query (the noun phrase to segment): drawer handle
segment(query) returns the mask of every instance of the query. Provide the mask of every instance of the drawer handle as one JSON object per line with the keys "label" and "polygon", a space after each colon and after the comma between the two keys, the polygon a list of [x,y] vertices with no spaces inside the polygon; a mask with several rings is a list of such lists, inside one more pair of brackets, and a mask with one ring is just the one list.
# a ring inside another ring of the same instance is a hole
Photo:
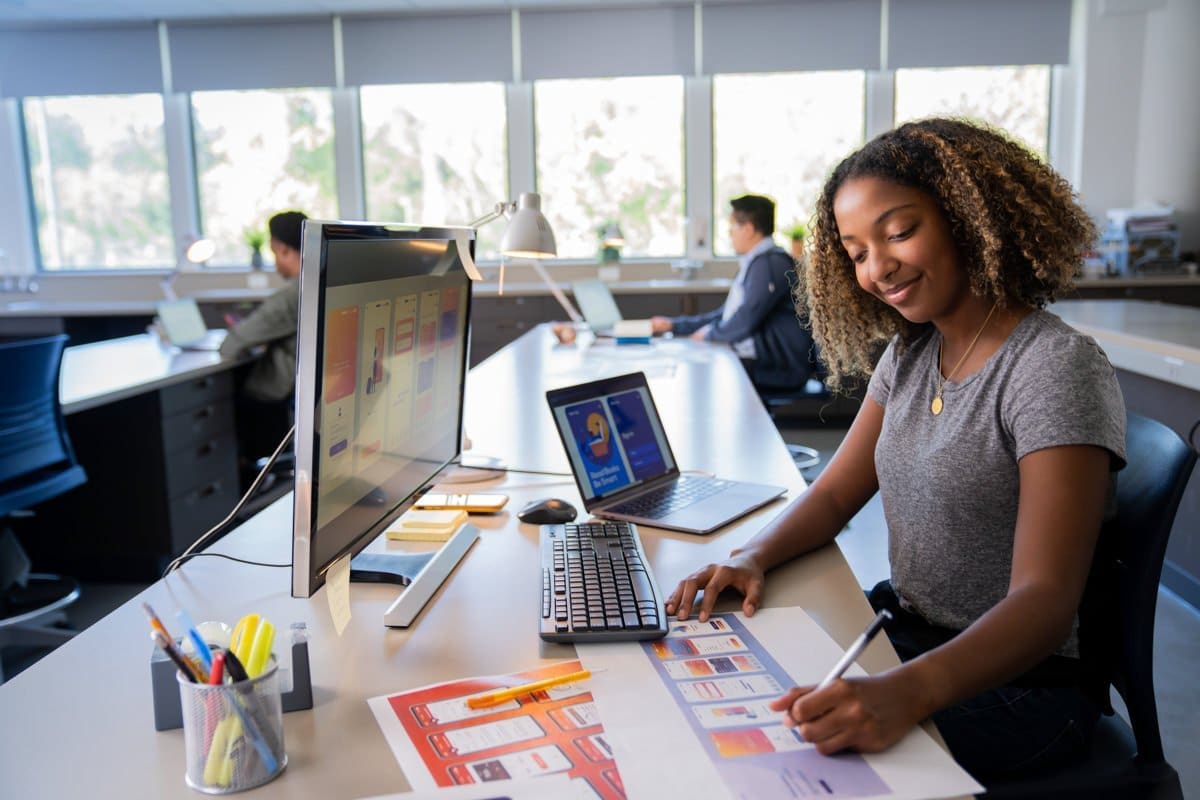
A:
{"label": "drawer handle", "polygon": [[221,481],[215,481],[207,486],[199,492],[199,497],[202,498],[210,497],[220,491],[221,485]]}
{"label": "drawer handle", "polygon": [[215,451],[216,447],[216,443],[213,441],[209,441],[199,448],[196,452],[198,457],[206,457]]}
{"label": "drawer handle", "polygon": [[208,376],[196,380],[193,385],[197,389],[206,389],[212,386],[214,380],[212,376]]}
{"label": "drawer handle", "polygon": [[202,408],[195,412],[194,417],[196,421],[207,419],[213,416],[214,412],[214,407],[210,405]]}

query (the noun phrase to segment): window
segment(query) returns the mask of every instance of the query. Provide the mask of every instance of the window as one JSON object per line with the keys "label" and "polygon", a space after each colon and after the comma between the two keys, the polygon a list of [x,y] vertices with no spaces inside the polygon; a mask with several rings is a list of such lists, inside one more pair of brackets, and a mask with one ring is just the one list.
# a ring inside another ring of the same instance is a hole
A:
{"label": "window", "polygon": [[1046,157],[1049,125],[1050,67],[1043,65],[1026,66],[972,67],[933,69],[900,69],[895,71],[895,123],[936,115],[964,116],[984,121],[1000,128],[1026,143],[1036,153]]}
{"label": "window", "polygon": [[334,141],[331,92],[323,89],[198,92],[192,95],[194,142],[202,233],[217,246],[211,263],[219,265],[248,265],[251,252],[244,239],[248,230],[265,230],[268,218],[279,211],[295,209],[317,218],[336,219],[338,214],[334,159]]}
{"label": "window", "polygon": [[[496,203],[508,199],[505,86],[498,83],[474,84],[466,83],[362,87],[360,91],[367,218],[374,220],[415,223],[464,225],[492,210]],[[479,229],[476,247],[477,258],[498,260],[503,224],[497,223]]]}
{"label": "window", "polygon": [[537,187],[543,198],[543,210],[554,230],[559,257],[595,259],[601,246],[600,231],[609,220],[618,222],[624,237],[623,257],[673,257],[684,253],[683,78],[676,76],[537,81],[534,90]]}
{"label": "window", "polygon": [[733,254],[727,223],[730,199],[748,193],[770,195],[776,202],[776,239],[782,241],[782,232],[801,222],[807,224],[816,206],[816,200],[828,172],[844,157],[863,143],[865,126],[865,75],[861,70],[753,75],[718,75],[713,77],[714,213],[714,253],[727,256]]}
{"label": "window", "polygon": [[42,269],[50,270],[105,268],[169,267],[175,265],[167,175],[163,104],[160,94],[114,96],[31,98],[22,101],[29,167]]}

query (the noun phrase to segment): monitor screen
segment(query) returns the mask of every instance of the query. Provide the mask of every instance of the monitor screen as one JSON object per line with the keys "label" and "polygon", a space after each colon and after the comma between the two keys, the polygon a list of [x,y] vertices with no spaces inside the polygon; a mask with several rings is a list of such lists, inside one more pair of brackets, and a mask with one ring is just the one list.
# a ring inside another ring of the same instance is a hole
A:
{"label": "monitor screen", "polygon": [[462,407],[468,348],[470,288],[456,241],[474,248],[474,232],[465,229],[307,221],[303,236],[296,393],[296,478],[293,549],[293,596],[308,597],[324,583],[326,570],[339,557],[356,554],[420,496],[437,473],[461,453]]}

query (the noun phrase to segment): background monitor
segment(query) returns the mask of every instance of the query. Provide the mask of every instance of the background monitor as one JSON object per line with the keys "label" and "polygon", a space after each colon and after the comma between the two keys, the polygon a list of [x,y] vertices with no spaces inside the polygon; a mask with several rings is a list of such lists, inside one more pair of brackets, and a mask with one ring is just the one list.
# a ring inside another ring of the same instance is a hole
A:
{"label": "background monitor", "polygon": [[307,598],[324,583],[326,570],[337,558],[358,553],[421,495],[437,473],[460,455],[471,292],[456,240],[474,250],[473,230],[306,220],[303,233],[296,390],[295,477],[292,595]]}

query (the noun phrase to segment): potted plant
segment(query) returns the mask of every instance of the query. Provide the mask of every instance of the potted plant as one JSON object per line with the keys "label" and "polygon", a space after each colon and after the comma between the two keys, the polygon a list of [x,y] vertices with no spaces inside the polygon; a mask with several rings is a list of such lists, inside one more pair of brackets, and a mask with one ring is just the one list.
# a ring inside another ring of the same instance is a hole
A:
{"label": "potted plant", "polygon": [[262,229],[254,228],[246,228],[243,234],[244,242],[251,248],[251,256],[250,263],[252,268],[257,269],[262,269],[264,265],[261,249],[266,242],[266,234]]}
{"label": "potted plant", "polygon": [[805,241],[808,236],[808,226],[802,222],[797,222],[787,231],[791,244],[790,253],[797,262],[803,261],[804,256]]}

